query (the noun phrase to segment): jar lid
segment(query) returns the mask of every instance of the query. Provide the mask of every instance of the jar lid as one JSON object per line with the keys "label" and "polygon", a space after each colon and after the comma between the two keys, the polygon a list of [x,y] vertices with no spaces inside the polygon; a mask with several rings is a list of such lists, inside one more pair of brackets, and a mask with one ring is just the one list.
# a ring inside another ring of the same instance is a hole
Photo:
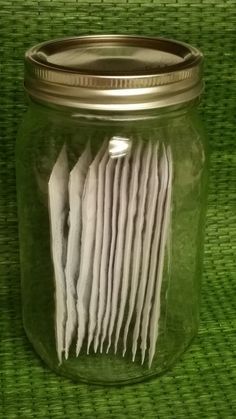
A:
{"label": "jar lid", "polygon": [[117,35],[95,35],[58,39],[36,45],[27,51],[25,57],[25,87],[29,95],[39,100],[65,106],[89,109],[114,111],[135,110],[158,108],[178,104],[189,101],[199,96],[203,89],[202,74],[202,66],[203,56],[199,50],[187,44],[168,39],[137,36]]}

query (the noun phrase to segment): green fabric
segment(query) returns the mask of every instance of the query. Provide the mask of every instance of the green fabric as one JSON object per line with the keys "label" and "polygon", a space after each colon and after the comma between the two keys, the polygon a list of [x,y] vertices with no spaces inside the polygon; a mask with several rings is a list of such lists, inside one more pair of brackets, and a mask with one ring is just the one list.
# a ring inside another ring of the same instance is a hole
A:
{"label": "green fabric", "polygon": [[[138,418],[236,418],[236,278],[235,271],[236,225],[235,221],[236,183],[236,151],[234,134],[235,78],[233,71],[236,38],[235,25],[236,0],[98,0],[70,1],[54,0],[0,0],[1,21],[0,25],[2,74],[0,80],[1,121],[0,160],[0,379],[0,418],[6,419],[15,418]],[[163,36],[188,42],[202,49],[205,56],[205,72],[206,88],[202,111],[208,133],[211,153],[210,191],[208,205],[205,247],[205,265],[202,292],[201,324],[198,336],[191,347],[177,364],[165,375],[140,384],[116,388],[96,387],[73,383],[54,374],[41,362],[26,339],[22,326],[20,295],[20,275],[17,230],[16,199],[14,161],[14,147],[17,128],[25,108],[23,88],[23,56],[26,49],[36,43],[56,37],[97,33],[125,33]]]}

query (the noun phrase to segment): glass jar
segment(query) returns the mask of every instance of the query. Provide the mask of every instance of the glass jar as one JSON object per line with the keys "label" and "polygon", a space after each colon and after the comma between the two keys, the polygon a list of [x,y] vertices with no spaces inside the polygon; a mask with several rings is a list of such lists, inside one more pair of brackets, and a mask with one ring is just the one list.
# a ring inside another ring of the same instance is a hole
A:
{"label": "glass jar", "polygon": [[206,198],[206,157],[205,142],[196,108],[202,89],[202,54],[190,45],[164,39],[133,36],[102,35],[56,40],[38,45],[27,51],[25,61],[25,87],[29,97],[29,108],[21,127],[17,143],[17,185],[24,327],[28,337],[40,357],[54,370],[73,379],[100,384],[116,384],[136,382],[164,371],[183,353],[197,332],[199,316],[199,295],[202,266],[204,221]]}

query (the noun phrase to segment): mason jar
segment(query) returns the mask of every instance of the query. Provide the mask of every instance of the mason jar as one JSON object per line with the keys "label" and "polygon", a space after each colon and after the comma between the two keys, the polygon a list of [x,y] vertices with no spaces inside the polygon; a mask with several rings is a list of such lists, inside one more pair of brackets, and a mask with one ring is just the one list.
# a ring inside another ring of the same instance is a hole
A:
{"label": "mason jar", "polygon": [[203,240],[206,199],[206,147],[197,107],[203,89],[201,52],[192,46],[168,39],[120,35],[97,35],[53,40],[34,46],[25,54],[25,86],[29,100],[29,107],[20,130],[17,142],[17,187],[24,329],[35,350],[50,368],[75,380],[106,385],[136,382],[163,372],[184,352],[196,334],[199,320],[199,300],[203,253]]}

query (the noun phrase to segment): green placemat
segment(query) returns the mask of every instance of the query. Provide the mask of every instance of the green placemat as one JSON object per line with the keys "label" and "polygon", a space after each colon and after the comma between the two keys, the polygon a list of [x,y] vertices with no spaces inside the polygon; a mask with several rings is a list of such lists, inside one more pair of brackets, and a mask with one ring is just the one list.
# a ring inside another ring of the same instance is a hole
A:
{"label": "green placemat", "polygon": [[[236,269],[235,258],[236,236],[236,152],[233,123],[236,92],[233,70],[236,39],[235,24],[236,0],[109,0],[86,1],[72,0],[67,1],[45,0],[0,0],[1,65],[0,92],[1,109],[0,148],[0,413],[0,419],[21,418],[102,418],[236,418]],[[211,150],[211,169],[205,252],[205,266],[202,290],[201,324],[198,336],[189,350],[176,365],[166,375],[141,384],[116,388],[95,387],[72,383],[68,380],[57,376],[46,368],[33,351],[24,334],[21,318],[19,259],[18,251],[14,161],[14,147],[17,128],[24,109],[23,78],[23,53],[30,45],[55,37],[97,33],[124,33],[163,36],[188,42],[202,49],[205,56],[205,70],[206,90],[202,111],[208,133]]]}

